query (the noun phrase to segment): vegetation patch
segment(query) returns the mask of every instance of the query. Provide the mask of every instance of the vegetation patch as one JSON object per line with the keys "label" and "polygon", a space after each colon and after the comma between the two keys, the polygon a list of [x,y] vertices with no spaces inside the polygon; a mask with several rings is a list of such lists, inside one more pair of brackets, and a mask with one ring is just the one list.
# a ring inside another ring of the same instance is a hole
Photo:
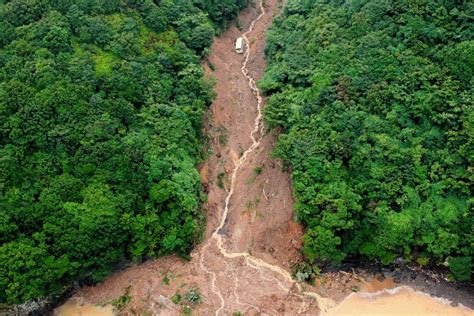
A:
{"label": "vegetation patch", "polygon": [[130,287],[130,286],[125,289],[125,294],[114,300],[111,303],[118,312],[123,311],[131,301],[131,296],[129,295]]}
{"label": "vegetation patch", "polygon": [[[202,303],[202,297],[199,288],[195,287],[191,287],[186,290],[184,294],[181,294],[179,290],[170,298],[173,303],[181,306],[181,310],[182,314],[187,315],[191,315],[194,307]],[[183,283],[181,287],[186,286]]]}
{"label": "vegetation patch", "polygon": [[189,304],[196,305],[201,303],[202,302],[202,298],[200,292],[198,288],[190,288],[184,295],[184,300]]}
{"label": "vegetation patch", "polygon": [[216,130],[218,134],[218,141],[221,146],[225,146],[227,144],[228,140],[228,134],[227,129],[223,126],[221,126],[216,129]]}
{"label": "vegetation patch", "polygon": [[217,179],[217,185],[220,189],[224,189],[225,187],[224,179],[226,178],[226,174],[223,172],[222,172],[218,174]]}
{"label": "vegetation patch", "polygon": [[119,59],[111,52],[107,52],[101,51],[99,53],[94,55],[93,58],[95,62],[95,68],[94,66],[96,76],[98,77],[102,77],[111,74],[114,64],[116,64]]}
{"label": "vegetation patch", "polygon": [[176,293],[171,297],[171,301],[175,304],[177,305],[181,303],[182,298],[181,294],[177,293]]}
{"label": "vegetation patch", "polygon": [[248,185],[252,185],[255,181],[258,176],[263,172],[263,168],[261,167],[255,167],[252,172],[251,176],[247,179],[246,184]]}
{"label": "vegetation patch", "polygon": [[311,281],[320,274],[320,270],[318,266],[310,264],[306,262],[297,262],[292,268],[292,275],[295,280],[299,282],[303,282],[304,281],[309,282]]}

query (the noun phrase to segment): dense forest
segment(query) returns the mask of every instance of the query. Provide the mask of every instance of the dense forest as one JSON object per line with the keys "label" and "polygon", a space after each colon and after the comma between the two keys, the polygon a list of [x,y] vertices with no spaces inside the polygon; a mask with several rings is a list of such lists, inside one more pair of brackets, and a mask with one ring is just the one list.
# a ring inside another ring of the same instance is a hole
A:
{"label": "dense forest", "polygon": [[470,280],[473,262],[474,238],[473,199],[472,195],[474,147],[474,1],[418,0],[317,0],[290,0],[282,17],[277,19],[268,34],[266,75],[259,83],[270,99],[264,115],[270,127],[282,130],[274,154],[281,158],[292,173],[298,220],[306,226],[303,251],[310,261],[318,264],[337,263],[361,257],[386,264],[402,260],[432,267],[447,266],[457,280]]}
{"label": "dense forest", "polygon": [[247,0],[61,0],[2,0],[0,4],[0,303],[18,303],[62,291],[76,282],[90,283],[100,280],[121,263],[132,260],[137,261],[170,253],[187,254],[201,236],[203,216],[199,210],[203,197],[196,165],[201,157],[201,121],[203,112],[212,99],[212,86],[204,79],[200,60],[210,45],[214,35],[225,27],[228,21],[236,16]]}

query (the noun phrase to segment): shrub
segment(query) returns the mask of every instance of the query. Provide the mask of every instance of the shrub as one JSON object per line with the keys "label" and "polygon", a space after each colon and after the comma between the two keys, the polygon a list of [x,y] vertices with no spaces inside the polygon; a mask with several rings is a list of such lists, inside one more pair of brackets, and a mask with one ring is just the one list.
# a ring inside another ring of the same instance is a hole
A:
{"label": "shrub", "polygon": [[190,288],[184,295],[184,300],[189,303],[194,305],[199,304],[200,304],[202,299],[201,296],[200,292],[198,288]]}
{"label": "shrub", "polygon": [[456,280],[463,281],[468,281],[471,279],[472,267],[473,263],[472,262],[472,258],[470,257],[453,257],[448,260],[449,269]]}

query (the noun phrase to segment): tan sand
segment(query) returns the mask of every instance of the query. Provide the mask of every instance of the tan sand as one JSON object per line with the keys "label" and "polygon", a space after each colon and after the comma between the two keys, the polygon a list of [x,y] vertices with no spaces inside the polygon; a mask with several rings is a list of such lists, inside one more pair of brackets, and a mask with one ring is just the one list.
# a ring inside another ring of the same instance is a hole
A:
{"label": "tan sand", "polygon": [[474,311],[464,307],[453,307],[449,305],[449,301],[436,299],[407,287],[399,287],[394,289],[381,291],[374,294],[368,293],[356,293],[352,294],[336,307],[326,312],[322,312],[320,316],[343,316],[341,315],[362,316],[399,316],[404,315],[415,316],[463,316],[474,315]]}

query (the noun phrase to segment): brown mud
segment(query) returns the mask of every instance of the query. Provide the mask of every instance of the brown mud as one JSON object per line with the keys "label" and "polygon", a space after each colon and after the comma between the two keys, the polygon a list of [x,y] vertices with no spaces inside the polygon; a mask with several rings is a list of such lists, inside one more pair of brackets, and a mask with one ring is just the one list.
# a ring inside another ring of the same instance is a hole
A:
{"label": "brown mud", "polygon": [[[318,298],[323,305],[327,303],[315,293],[308,293],[291,279],[289,271],[292,265],[300,259],[302,228],[294,222],[292,193],[289,175],[282,172],[280,162],[269,158],[275,141],[275,133],[264,134],[260,111],[265,103],[254,83],[263,75],[264,63],[265,32],[275,15],[279,14],[281,2],[276,0],[267,0],[263,7],[259,2],[242,11],[239,19],[243,32],[232,26],[214,41],[208,63],[202,62],[208,76],[216,78],[216,98],[205,121],[205,129],[211,140],[211,156],[200,168],[203,185],[209,193],[205,208],[208,222],[203,244],[196,247],[189,262],[172,256],[152,261],[115,273],[99,285],[81,288],[75,295],[93,304],[110,302],[124,294],[128,287],[131,301],[122,313],[126,314],[130,312],[169,315],[179,314],[183,309],[182,304],[172,304],[171,297],[177,293],[183,295],[191,289],[198,288],[202,296],[202,303],[191,306],[197,315],[227,315],[238,312],[249,314],[294,314],[303,313],[318,314]],[[246,53],[240,55],[234,52],[234,41],[243,35],[247,44]],[[211,70],[207,64],[212,64],[215,71]]]}
{"label": "brown mud", "polygon": [[[276,139],[275,132],[265,133],[261,119],[261,110],[266,104],[254,82],[262,77],[265,66],[264,55],[265,33],[275,15],[279,14],[282,1],[266,0],[263,6],[258,0],[255,5],[243,10],[239,18],[243,31],[234,26],[215,39],[211,49],[212,53],[208,61],[203,62],[207,75],[216,78],[216,97],[205,119],[205,129],[210,138],[210,157],[200,167],[201,178],[209,198],[205,206],[207,221],[206,232],[202,244],[197,246],[190,261],[170,256],[147,262],[115,273],[96,286],[80,288],[68,304],[70,314],[55,310],[58,315],[79,315],[80,308],[91,308],[93,304],[108,304],[127,293],[131,301],[119,312],[124,315],[178,315],[187,310],[188,305],[196,315],[231,315],[238,312],[247,315],[313,315],[335,311],[336,302],[342,302],[355,288],[370,292],[376,292],[396,285],[389,281],[367,283],[359,275],[343,272],[329,273],[317,280],[315,286],[311,286],[294,282],[289,272],[293,264],[301,260],[300,251],[303,230],[294,220],[292,193],[289,175],[283,172],[279,161],[269,158]],[[236,54],[234,50],[234,40],[243,35],[247,45],[245,54]],[[185,302],[185,294],[194,289],[199,289],[202,303]],[[177,294],[181,295],[181,301],[177,302]]]}
{"label": "brown mud", "polygon": [[63,316],[108,316],[113,315],[114,311],[112,305],[102,306],[97,306],[90,304],[86,303],[79,298],[72,298],[64,304],[55,310],[55,314]]}

